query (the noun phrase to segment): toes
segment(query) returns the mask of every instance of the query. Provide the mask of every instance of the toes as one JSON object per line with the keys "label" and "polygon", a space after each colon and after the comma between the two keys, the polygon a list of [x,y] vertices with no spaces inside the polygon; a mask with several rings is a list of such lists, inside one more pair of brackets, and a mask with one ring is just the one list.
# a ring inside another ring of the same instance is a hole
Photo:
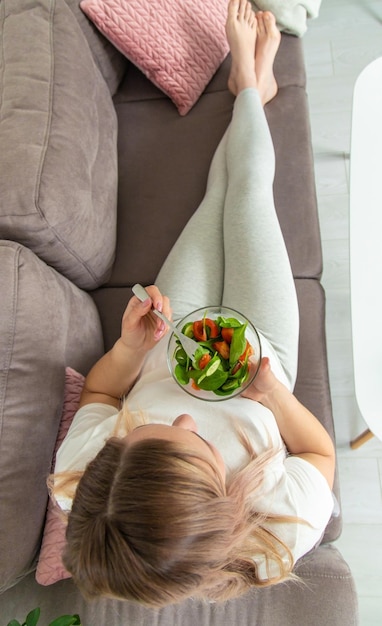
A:
{"label": "toes", "polygon": [[269,11],[260,11],[256,13],[257,23],[257,31],[258,35],[265,37],[266,35],[271,36],[279,32],[276,25],[276,21],[275,17],[273,13]]}
{"label": "toes", "polygon": [[269,11],[265,11],[264,14],[264,19],[269,23],[275,24],[275,17],[273,13]]}
{"label": "toes", "polygon": [[228,12],[230,17],[236,19],[237,15],[238,15],[240,0],[230,0],[230,2],[228,8]]}
{"label": "toes", "polygon": [[235,22],[238,22],[245,26],[248,26],[252,29],[256,30],[257,22],[256,15],[254,11],[251,3],[247,0],[230,0],[228,7],[228,14],[227,18],[226,27],[229,27],[230,24],[234,25]]}
{"label": "toes", "polygon": [[255,15],[253,10],[252,5],[248,0],[238,0],[235,4],[235,8],[232,8],[232,12],[236,10],[238,20],[247,23],[249,23],[252,27],[255,22],[253,18]]}
{"label": "toes", "polygon": [[245,15],[247,8],[247,0],[240,0],[239,5],[238,12],[238,16],[239,20],[245,19]]}
{"label": "toes", "polygon": [[264,28],[265,28],[267,32],[271,32],[275,29],[276,25],[276,23],[275,16],[270,11],[266,11],[263,16],[264,20]]}
{"label": "toes", "polygon": [[245,12],[244,17],[245,21],[250,22],[251,20],[251,16],[253,12],[252,9],[252,5],[248,2],[246,2]]}
{"label": "toes", "polygon": [[265,34],[264,15],[265,14],[261,11],[260,11],[256,13],[257,23],[257,31],[259,35],[261,35]]}

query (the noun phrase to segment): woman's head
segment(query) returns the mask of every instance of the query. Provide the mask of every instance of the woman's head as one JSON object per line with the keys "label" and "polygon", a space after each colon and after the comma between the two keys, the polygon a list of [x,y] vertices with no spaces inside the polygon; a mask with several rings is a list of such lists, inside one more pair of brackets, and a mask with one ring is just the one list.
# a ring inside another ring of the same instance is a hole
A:
{"label": "woman's head", "polygon": [[[65,555],[65,563],[79,585],[87,595],[110,595],[142,601],[150,605],[170,603],[192,594],[214,570],[220,570],[231,547],[230,536],[237,516],[236,505],[226,495],[224,482],[215,464],[211,451],[203,440],[197,440],[197,448],[207,448],[200,452],[190,448],[187,442],[145,437],[131,444],[121,439],[111,439],[89,466],[78,486],[67,531],[68,548]],[[143,429],[151,430],[149,425]]]}
{"label": "woman's head", "polygon": [[134,429],[124,438],[112,438],[89,465],[78,485],[68,526],[64,563],[78,585],[88,597],[103,595],[135,600],[151,606],[163,606],[191,596],[206,596],[216,599],[237,595],[253,584],[261,584],[252,555],[276,551],[273,534],[263,529],[264,515],[257,516],[249,503],[248,495],[255,485],[260,486],[267,455],[260,459],[250,474],[245,470],[226,486],[224,464],[218,450],[197,435],[195,423],[189,415],[180,415],[171,426],[150,423]]}

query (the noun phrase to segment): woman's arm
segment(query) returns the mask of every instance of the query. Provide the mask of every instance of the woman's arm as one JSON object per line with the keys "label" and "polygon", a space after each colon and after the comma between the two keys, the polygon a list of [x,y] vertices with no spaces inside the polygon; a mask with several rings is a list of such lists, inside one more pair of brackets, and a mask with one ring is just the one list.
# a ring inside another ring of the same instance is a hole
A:
{"label": "woman's arm", "polygon": [[146,288],[151,297],[144,302],[139,301],[134,295],[128,304],[122,319],[121,336],[110,351],[103,356],[93,367],[86,378],[80,401],[80,407],[86,404],[97,402],[108,404],[119,408],[121,399],[131,389],[141,370],[146,354],[164,335],[167,331],[166,325],[156,316],[151,311],[152,304],[164,312],[166,316],[171,317],[171,311],[167,297],[162,296],[156,286]]}
{"label": "woman's arm", "polygon": [[335,451],[333,443],[329,435],[325,429],[313,414],[297,400],[295,396],[273,375],[268,358],[264,358],[259,372],[252,385],[242,394],[246,397],[258,401],[271,410],[277,422],[280,432],[289,452],[304,459],[312,464],[323,474],[331,489],[333,485],[335,465]]}

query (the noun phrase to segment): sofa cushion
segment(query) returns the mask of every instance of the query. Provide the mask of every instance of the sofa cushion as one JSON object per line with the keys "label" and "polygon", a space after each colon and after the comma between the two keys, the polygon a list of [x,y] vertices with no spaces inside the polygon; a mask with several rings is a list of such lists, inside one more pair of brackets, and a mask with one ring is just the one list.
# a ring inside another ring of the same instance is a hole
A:
{"label": "sofa cushion", "polygon": [[64,0],[4,0],[0,5],[0,36],[2,40],[2,56],[0,62],[1,121],[0,126],[0,237],[17,241],[30,248],[40,257],[81,287],[89,289],[102,284],[109,274],[115,253],[117,177],[116,152],[116,117],[109,90],[94,61],[87,42],[76,19]]}
{"label": "sofa cushion", "polygon": [[[169,251],[187,222],[200,203],[205,193],[208,169],[215,150],[232,116],[233,96],[226,90],[214,90],[204,94],[179,126],[178,113],[166,97],[158,98],[134,99],[134,93],[142,94],[148,81],[139,71],[128,71],[115,100],[119,124],[119,215],[116,259],[108,285],[114,287],[136,283],[152,284]],[[285,85],[274,100],[265,107],[276,152],[276,172],[274,186],[275,204],[295,277],[320,277],[322,269],[321,247],[314,186],[312,153],[309,144],[310,130],[307,116],[305,91],[301,86]],[[283,41],[289,43],[282,48],[287,53],[296,50],[299,40],[283,36]],[[213,82],[228,77],[229,64],[224,62]],[[142,183],[142,172],[150,172],[150,186]]]}
{"label": "sofa cushion", "polygon": [[135,64],[155,84],[173,100],[181,115],[186,115],[200,96],[206,86],[228,53],[228,45],[225,32],[226,10],[226,3],[221,0],[194,0],[190,2],[186,0],[82,0],[80,6],[105,36]]}
{"label": "sofa cushion", "polygon": [[128,63],[126,57],[119,52],[100,32],[81,10],[79,6],[80,0],[65,0],[66,4],[71,8],[87,40],[96,63],[109,88],[111,95],[115,94],[126,70]]}
{"label": "sofa cushion", "polygon": [[192,599],[157,610],[152,610],[137,603],[97,597],[90,602],[84,598],[71,580],[60,581],[53,587],[42,587],[37,584],[32,574],[16,587],[6,592],[0,599],[0,612],[5,622],[15,616],[17,606],[19,616],[24,616],[31,606],[43,606],[45,623],[64,613],[78,613],[81,617],[81,623],[88,626],[320,626],[358,626],[357,595],[351,571],[337,549],[331,545],[325,545],[304,556],[296,565],[296,574],[300,577],[301,583],[294,581],[259,589],[254,588],[242,597],[221,603],[211,603]]}
{"label": "sofa cushion", "polygon": [[0,500],[0,591],[10,586],[33,567],[40,544],[47,503],[46,479],[51,470],[52,457],[61,415],[65,377],[65,367],[69,365],[84,375],[103,352],[103,342],[99,316],[91,297],[43,262],[29,250],[14,242],[0,241],[0,278],[1,290],[0,325]]}

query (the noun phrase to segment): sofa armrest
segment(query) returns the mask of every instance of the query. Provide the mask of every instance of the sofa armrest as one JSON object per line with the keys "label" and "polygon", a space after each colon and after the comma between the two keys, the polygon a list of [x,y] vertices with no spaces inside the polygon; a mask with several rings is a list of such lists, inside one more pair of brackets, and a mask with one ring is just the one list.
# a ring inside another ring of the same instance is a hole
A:
{"label": "sofa armrest", "polygon": [[0,241],[0,283],[2,287],[0,314],[0,372],[0,530],[0,593],[33,567],[39,549],[47,502],[46,479],[51,470],[52,455],[61,417],[65,377],[65,366],[70,366],[85,374],[91,366],[103,353],[102,333],[96,307],[88,294],[80,290],[34,255],[31,251],[12,241]]}

